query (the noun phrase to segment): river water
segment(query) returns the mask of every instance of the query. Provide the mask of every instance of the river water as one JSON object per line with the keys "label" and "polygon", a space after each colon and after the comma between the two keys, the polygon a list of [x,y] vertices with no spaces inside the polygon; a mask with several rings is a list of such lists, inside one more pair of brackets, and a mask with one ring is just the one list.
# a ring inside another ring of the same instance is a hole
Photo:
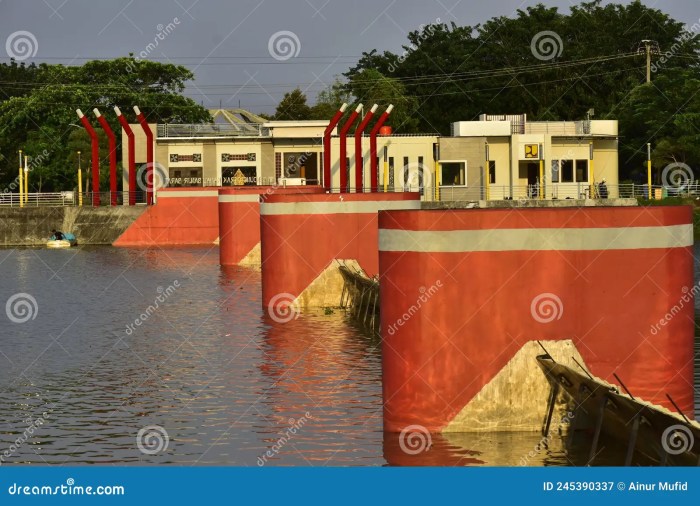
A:
{"label": "river water", "polygon": [[[585,465],[588,448],[585,444],[565,451],[561,439],[555,435],[544,450],[538,434],[491,434],[433,435],[430,450],[414,455],[402,448],[397,435],[382,432],[381,360],[378,339],[366,333],[341,312],[304,314],[295,319],[273,318],[261,308],[260,272],[243,268],[223,269],[218,265],[218,249],[122,249],[107,247],[81,247],[68,250],[18,249],[0,250],[0,301],[11,301],[9,315],[0,322],[0,464],[122,464],[359,466],[368,465]],[[600,460],[596,464],[614,464],[622,450]]]}

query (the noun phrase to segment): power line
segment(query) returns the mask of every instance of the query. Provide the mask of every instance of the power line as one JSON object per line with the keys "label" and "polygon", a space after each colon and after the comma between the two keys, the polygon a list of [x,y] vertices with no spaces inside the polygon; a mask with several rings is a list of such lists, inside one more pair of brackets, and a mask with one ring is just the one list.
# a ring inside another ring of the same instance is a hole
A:
{"label": "power line", "polygon": [[[625,53],[614,55],[588,58],[566,62],[535,64],[517,67],[504,67],[497,69],[483,70],[454,73],[442,73],[408,77],[385,76],[403,83],[413,85],[427,84],[431,85],[453,81],[465,81],[469,80],[511,76],[515,74],[559,70],[582,65],[590,65],[627,58],[636,57],[638,53]],[[146,85],[141,86],[122,83],[104,84],[88,83],[71,83],[67,84],[38,82],[16,82],[0,81],[0,84],[16,86],[36,87],[44,85],[74,87],[78,89],[83,88],[92,90],[99,89],[117,89],[121,88],[142,89],[148,89],[153,87]],[[310,83],[272,83],[262,84],[258,83],[230,84],[204,84],[195,86],[200,90],[220,88],[233,88],[240,90],[247,88],[271,88],[280,87],[285,88],[319,86],[327,86],[334,83],[319,81]],[[353,79],[352,84],[373,84],[377,81],[371,80]]]}

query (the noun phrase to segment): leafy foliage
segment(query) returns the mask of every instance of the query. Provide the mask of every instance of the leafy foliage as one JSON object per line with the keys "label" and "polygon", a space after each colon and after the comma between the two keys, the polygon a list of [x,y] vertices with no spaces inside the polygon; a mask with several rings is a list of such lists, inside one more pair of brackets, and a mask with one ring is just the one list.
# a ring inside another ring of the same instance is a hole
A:
{"label": "leafy foliage", "polygon": [[[119,58],[114,60],[92,61],[73,67],[58,65],[18,65],[15,61],[0,66],[0,187],[6,188],[14,180],[18,165],[18,150],[22,149],[39,162],[31,166],[30,191],[57,191],[77,187],[75,151],[79,148],[83,153],[83,169],[89,169],[89,139],[80,125],[75,111],[79,108],[92,119],[92,108],[99,107],[119,139],[120,126],[111,110],[116,105],[133,120],[132,106],[137,104],[151,122],[201,122],[211,120],[209,112],[181,94],[186,83],[194,75],[184,67],[131,58]],[[108,181],[108,151],[104,140],[101,144],[101,179]],[[104,135],[95,120],[90,119],[99,135]]]}

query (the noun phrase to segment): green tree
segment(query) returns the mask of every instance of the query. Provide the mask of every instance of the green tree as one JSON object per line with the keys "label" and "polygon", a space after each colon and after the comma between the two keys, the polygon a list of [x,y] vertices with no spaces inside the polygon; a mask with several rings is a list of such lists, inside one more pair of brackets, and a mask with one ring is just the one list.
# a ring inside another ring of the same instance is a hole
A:
{"label": "green tree", "polygon": [[[366,69],[353,75],[348,84],[348,88],[356,99],[357,102],[362,102],[367,110],[375,103],[384,108],[391,104],[395,106],[390,118],[390,123],[397,132],[408,133],[413,133],[418,130],[420,113],[418,100],[407,94],[405,86],[396,79],[385,76],[375,69]],[[368,130],[377,121],[378,115],[369,125]]]}
{"label": "green tree", "polygon": [[[90,61],[81,66],[45,65],[21,69],[21,66],[0,67],[0,74],[9,73],[24,74],[28,80],[11,82],[8,89],[20,89],[19,83],[26,83],[21,92],[0,101],[0,185],[5,188],[15,179],[18,165],[18,150],[22,149],[37,159],[39,154],[47,153],[33,168],[30,177],[30,191],[56,191],[74,188],[76,183],[73,136],[79,123],[75,110],[79,108],[87,115],[100,136],[104,136],[92,113],[94,107],[100,108],[119,140],[120,126],[111,109],[115,104],[134,122],[132,107],[137,104],[151,122],[202,122],[211,120],[208,111],[182,95],[186,81],[193,79],[193,74],[185,67],[148,61],[139,61],[133,58],[119,58],[114,60]],[[108,180],[109,159],[104,138],[101,144],[101,179]],[[84,167],[89,167],[89,143],[84,148]]]}
{"label": "green tree", "polygon": [[311,119],[311,109],[307,104],[307,97],[298,87],[291,92],[286,93],[281,101],[278,105],[274,117],[275,120],[306,120]]}
{"label": "green tree", "polygon": [[352,103],[352,98],[345,84],[337,79],[328,89],[320,91],[317,97],[316,103],[311,109],[311,115],[312,119],[324,120],[329,119],[339,110],[343,103]]}
{"label": "green tree", "polygon": [[[595,109],[595,118],[612,119],[633,115],[633,111],[621,111],[638,103],[628,101],[630,93],[645,82],[645,57],[641,40],[655,40],[662,54],[654,56],[654,85],[664,94],[667,86],[681,87],[684,93],[693,93],[694,79],[685,87],[680,80],[661,80],[664,74],[699,76],[700,37],[660,10],[645,6],[638,0],[625,5],[608,4],[595,0],[572,6],[569,14],[541,4],[517,11],[514,17],[495,17],[476,27],[439,23],[423,26],[408,35],[408,42],[399,53],[371,51],[363,54],[358,63],[345,74],[351,82],[356,76],[371,69],[391,77],[405,86],[407,96],[417,100],[418,130],[448,133],[450,123],[463,120],[474,120],[482,113],[505,114],[527,113],[529,120],[584,120],[589,109]],[[620,121],[621,139],[654,137],[653,127],[647,124],[641,133],[639,123]],[[621,157],[621,170],[623,175],[638,168],[638,158]],[[684,143],[690,139],[677,130]],[[681,124],[672,120],[673,128],[682,128]]]}
{"label": "green tree", "polygon": [[634,89],[618,108],[620,121],[625,127],[625,136],[621,138],[620,145],[621,161],[634,169],[629,172],[639,180],[646,180],[646,170],[643,165],[647,157],[647,143],[651,143],[656,183],[660,183],[659,176],[663,167],[671,163],[678,162],[687,164],[694,170],[696,179],[700,179],[700,131],[697,127],[700,123],[700,76],[695,71],[675,71],[661,74],[651,83],[640,85]]}

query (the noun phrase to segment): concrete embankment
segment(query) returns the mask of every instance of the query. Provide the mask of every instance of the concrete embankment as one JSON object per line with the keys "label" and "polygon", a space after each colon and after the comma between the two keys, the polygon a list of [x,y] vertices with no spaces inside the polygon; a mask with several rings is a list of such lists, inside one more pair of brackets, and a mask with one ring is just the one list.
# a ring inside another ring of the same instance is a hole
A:
{"label": "concrete embankment", "polygon": [[5,247],[14,246],[37,246],[45,244],[53,228],[72,233],[77,237],[79,244],[111,244],[146,210],[145,206],[136,206],[130,207],[120,206],[118,207],[52,207],[0,208],[0,245]]}

